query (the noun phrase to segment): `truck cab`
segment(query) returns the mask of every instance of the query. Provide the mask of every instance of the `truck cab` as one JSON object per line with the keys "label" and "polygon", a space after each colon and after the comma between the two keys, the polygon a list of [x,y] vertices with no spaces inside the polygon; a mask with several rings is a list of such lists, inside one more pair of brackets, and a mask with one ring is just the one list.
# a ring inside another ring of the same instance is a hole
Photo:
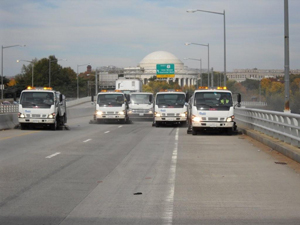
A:
{"label": "truck cab", "polygon": [[18,119],[21,129],[25,129],[29,126],[45,126],[49,127],[53,130],[60,126],[63,126],[67,121],[66,105],[65,96],[49,87],[28,87],[27,89],[22,91],[20,97]]}
{"label": "truck cab", "polygon": [[187,104],[186,102],[188,98],[188,95],[180,90],[162,90],[156,94],[153,109],[154,114],[153,115],[153,126],[159,127],[159,126],[167,124],[178,124],[185,125],[187,121]]}
{"label": "truck cab", "polygon": [[129,94],[128,95],[128,102],[129,108],[128,112],[129,116],[130,119],[153,120],[153,95],[152,93],[144,92],[134,92]]}
{"label": "truck cab", "polygon": [[216,129],[226,131],[230,134],[237,129],[236,123],[234,120],[234,106],[231,91],[227,90],[226,87],[215,87],[217,88],[200,87],[199,90],[195,90],[192,96],[189,101],[188,108],[188,128],[187,133],[191,133],[194,135],[202,131]]}
{"label": "truck cab", "polygon": [[109,92],[109,91],[104,90],[97,94],[96,103],[96,110],[94,114],[94,121],[99,123],[101,122],[116,121],[122,123],[127,123],[129,122],[128,111],[128,103],[125,94],[121,92],[117,91],[113,91]]}

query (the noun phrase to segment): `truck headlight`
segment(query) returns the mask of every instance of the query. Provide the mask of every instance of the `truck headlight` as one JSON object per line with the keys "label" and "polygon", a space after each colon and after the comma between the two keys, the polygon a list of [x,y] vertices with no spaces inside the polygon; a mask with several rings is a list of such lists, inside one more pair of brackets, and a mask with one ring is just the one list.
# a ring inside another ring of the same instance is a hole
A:
{"label": "truck headlight", "polygon": [[56,114],[54,113],[50,114],[48,116],[49,119],[54,119]]}
{"label": "truck headlight", "polygon": [[154,112],[151,110],[150,109],[148,113],[152,114]]}
{"label": "truck headlight", "polygon": [[200,117],[198,117],[194,115],[192,115],[192,121],[195,122],[201,122],[202,118]]}
{"label": "truck headlight", "polygon": [[155,117],[161,117],[161,114],[159,112],[155,112]]}
{"label": "truck headlight", "polygon": [[187,116],[187,112],[183,112],[185,113],[181,113],[180,116],[182,117],[186,117]]}
{"label": "truck headlight", "polygon": [[229,117],[225,120],[228,122],[233,122],[234,118],[234,116],[230,116],[232,117]]}
{"label": "truck headlight", "polygon": [[101,111],[96,111],[96,114],[100,116],[101,115],[104,113]]}
{"label": "truck headlight", "polygon": [[25,115],[24,114],[19,112],[18,115],[19,118],[25,118]]}
{"label": "truck headlight", "polygon": [[124,115],[126,113],[123,111],[119,111],[120,116],[121,115]]}

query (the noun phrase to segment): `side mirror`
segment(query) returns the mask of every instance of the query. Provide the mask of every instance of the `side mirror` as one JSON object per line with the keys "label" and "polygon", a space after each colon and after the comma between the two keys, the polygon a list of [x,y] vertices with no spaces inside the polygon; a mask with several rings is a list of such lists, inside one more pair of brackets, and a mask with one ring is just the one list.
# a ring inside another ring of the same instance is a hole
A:
{"label": "side mirror", "polygon": [[125,94],[125,96],[128,102],[130,102],[130,95],[129,94]]}
{"label": "side mirror", "polygon": [[59,96],[59,101],[62,102],[63,100],[63,95],[61,93]]}
{"label": "side mirror", "polygon": [[185,102],[188,102],[190,97],[190,95],[191,94],[187,93],[186,94]]}
{"label": "side mirror", "polygon": [[94,102],[94,96],[92,94],[91,98],[91,102]]}
{"label": "side mirror", "polygon": [[149,101],[151,104],[153,100],[153,96],[151,95],[149,95]]}

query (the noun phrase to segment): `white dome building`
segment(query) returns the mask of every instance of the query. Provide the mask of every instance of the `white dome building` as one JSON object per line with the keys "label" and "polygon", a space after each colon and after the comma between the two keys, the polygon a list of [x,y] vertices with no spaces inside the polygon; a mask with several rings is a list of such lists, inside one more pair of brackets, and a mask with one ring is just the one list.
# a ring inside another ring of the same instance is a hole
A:
{"label": "white dome building", "polygon": [[188,85],[188,86],[192,85],[196,85],[196,82],[199,75],[195,70],[190,70],[186,67],[185,67],[183,62],[171,53],[164,51],[156,51],[149,54],[141,60],[137,67],[124,68],[124,78],[138,78],[142,80],[145,85],[151,77],[158,75],[156,73],[156,64],[174,64],[175,74],[175,78],[165,78],[168,82],[171,80],[179,83],[180,86]]}

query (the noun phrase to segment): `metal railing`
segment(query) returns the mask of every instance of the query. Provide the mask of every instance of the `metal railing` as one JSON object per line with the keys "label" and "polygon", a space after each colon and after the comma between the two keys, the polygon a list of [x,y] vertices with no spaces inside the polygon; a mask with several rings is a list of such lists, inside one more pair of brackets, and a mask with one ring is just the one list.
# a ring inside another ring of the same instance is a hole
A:
{"label": "metal railing", "polygon": [[0,114],[13,113],[17,113],[18,111],[18,105],[0,105]]}
{"label": "metal railing", "polygon": [[284,113],[272,111],[255,109],[245,108],[241,108],[235,107],[235,116],[237,123],[245,126],[248,128],[253,129],[272,137],[284,142],[300,148],[300,115],[291,113]]}
{"label": "metal railing", "polygon": [[[251,106],[260,107],[267,106],[267,102],[253,101],[242,101],[241,104],[241,106],[247,106],[245,107]],[[236,103],[238,102],[234,101],[234,105],[238,104]]]}

